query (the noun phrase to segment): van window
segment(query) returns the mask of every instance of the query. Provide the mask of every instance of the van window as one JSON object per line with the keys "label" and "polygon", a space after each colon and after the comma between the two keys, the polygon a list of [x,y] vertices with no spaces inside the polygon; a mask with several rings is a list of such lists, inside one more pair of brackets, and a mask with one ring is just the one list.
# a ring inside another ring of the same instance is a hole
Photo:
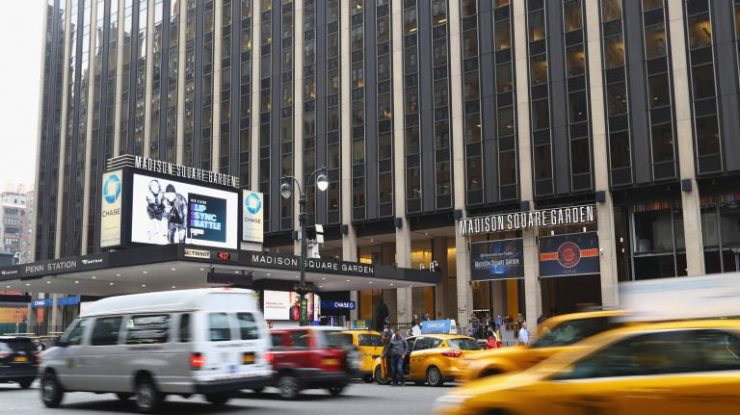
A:
{"label": "van window", "polygon": [[179,331],[178,342],[191,342],[190,331],[190,314],[183,314],[180,316],[179,327]]}
{"label": "van window", "polygon": [[93,328],[91,340],[90,344],[94,346],[113,345],[117,344],[119,339],[119,334],[121,329],[122,317],[107,317],[105,318],[100,318],[96,319]]}
{"label": "van window", "polygon": [[77,345],[81,344],[85,329],[89,325],[90,319],[82,319],[75,322],[68,328],[66,332],[61,338],[61,340],[67,342],[68,345]]}
{"label": "van window", "polygon": [[254,340],[259,338],[259,332],[257,323],[252,313],[237,313],[237,318],[239,325],[240,336],[242,340]]}
{"label": "van window", "polygon": [[210,341],[227,341],[231,340],[231,330],[229,320],[229,316],[225,313],[209,313],[210,337]]}
{"label": "van window", "polygon": [[127,326],[126,344],[154,344],[167,342],[169,329],[170,316],[166,314],[160,315],[150,315],[132,316],[128,319]]}

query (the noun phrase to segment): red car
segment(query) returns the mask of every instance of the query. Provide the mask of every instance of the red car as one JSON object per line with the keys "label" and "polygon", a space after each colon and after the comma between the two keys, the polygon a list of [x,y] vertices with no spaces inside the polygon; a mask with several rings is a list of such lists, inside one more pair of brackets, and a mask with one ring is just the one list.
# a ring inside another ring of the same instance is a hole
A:
{"label": "red car", "polygon": [[308,326],[270,330],[273,346],[267,356],[273,367],[273,386],[279,389],[280,396],[285,399],[295,399],[303,389],[326,389],[333,395],[339,395],[355,375],[359,365],[359,355],[352,344],[351,335],[341,332],[339,328],[313,327]]}

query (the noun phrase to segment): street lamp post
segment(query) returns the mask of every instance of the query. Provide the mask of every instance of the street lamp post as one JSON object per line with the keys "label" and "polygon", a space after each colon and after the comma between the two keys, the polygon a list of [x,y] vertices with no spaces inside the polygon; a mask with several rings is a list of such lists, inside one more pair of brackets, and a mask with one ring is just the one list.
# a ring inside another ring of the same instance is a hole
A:
{"label": "street lamp post", "polygon": [[[304,189],[294,176],[283,176],[281,179],[282,182],[280,190],[282,197],[287,200],[292,196],[294,186],[298,187],[299,199],[299,220],[301,239],[300,264],[300,282],[295,288],[299,295],[301,312],[300,315],[300,326],[306,325],[306,321],[305,317],[307,313],[305,298],[305,294],[311,292],[313,288],[305,283],[305,263],[307,246],[307,242],[305,236],[305,226],[307,221],[306,202],[307,204],[306,195]],[[307,183],[310,183],[315,175],[316,185],[319,191],[325,191],[328,187],[329,182],[326,173],[325,168],[321,167],[314,171],[308,178]]]}

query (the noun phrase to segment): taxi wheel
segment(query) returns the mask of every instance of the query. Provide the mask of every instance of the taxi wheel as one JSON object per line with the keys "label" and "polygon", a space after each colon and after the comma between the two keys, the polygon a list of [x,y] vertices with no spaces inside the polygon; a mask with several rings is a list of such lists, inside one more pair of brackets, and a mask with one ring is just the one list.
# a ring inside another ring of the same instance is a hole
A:
{"label": "taxi wheel", "polygon": [[64,396],[64,391],[55,374],[49,371],[48,373],[44,374],[41,381],[41,395],[44,405],[49,408],[55,408],[59,406]]}
{"label": "taxi wheel", "polygon": [[427,382],[430,386],[436,386],[434,387],[442,386],[444,382],[441,373],[437,367],[432,366],[427,369],[427,374],[426,378]]}
{"label": "taxi wheel", "polygon": [[382,385],[386,385],[389,383],[389,379],[383,377],[382,369],[380,366],[375,369],[375,375],[374,377],[377,384]]}

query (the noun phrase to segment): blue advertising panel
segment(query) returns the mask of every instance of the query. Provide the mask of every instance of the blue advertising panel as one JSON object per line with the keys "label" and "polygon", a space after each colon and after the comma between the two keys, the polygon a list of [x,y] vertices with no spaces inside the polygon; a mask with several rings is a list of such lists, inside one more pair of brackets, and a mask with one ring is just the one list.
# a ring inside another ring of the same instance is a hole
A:
{"label": "blue advertising panel", "polygon": [[354,310],[357,304],[353,301],[342,301],[326,300],[322,300],[321,303],[322,308],[326,309],[337,310]]}
{"label": "blue advertising panel", "polygon": [[421,324],[421,334],[457,334],[456,324],[455,320],[431,320],[427,321],[423,321]]}
{"label": "blue advertising panel", "polygon": [[524,278],[523,257],[523,244],[521,239],[489,241],[471,244],[471,280],[476,281],[488,280]]}
{"label": "blue advertising panel", "polygon": [[553,277],[577,275],[597,274],[600,272],[598,238],[596,232],[586,232],[584,233],[570,234],[539,238],[539,265],[541,277]]}

